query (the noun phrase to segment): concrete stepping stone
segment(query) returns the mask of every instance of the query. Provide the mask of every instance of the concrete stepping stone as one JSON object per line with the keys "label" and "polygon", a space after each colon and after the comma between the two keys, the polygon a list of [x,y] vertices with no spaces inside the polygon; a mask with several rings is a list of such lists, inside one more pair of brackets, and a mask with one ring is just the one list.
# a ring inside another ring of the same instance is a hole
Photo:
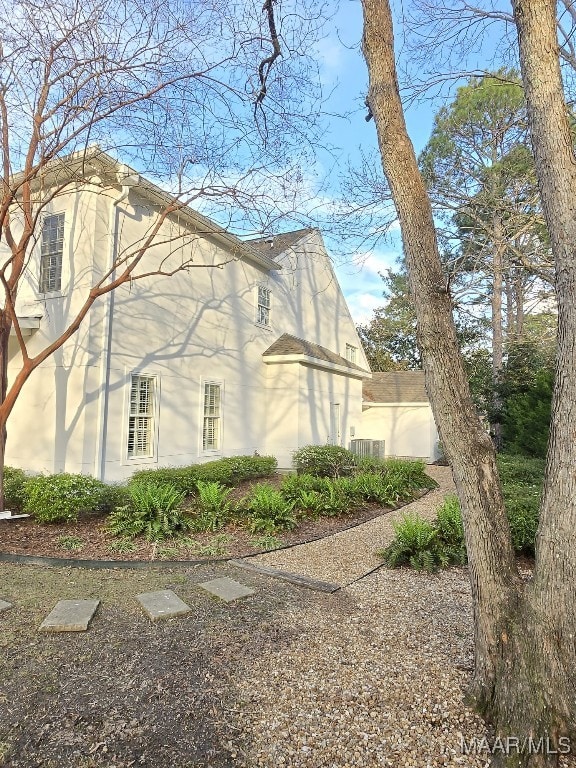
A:
{"label": "concrete stepping stone", "polygon": [[226,602],[230,602],[240,598],[255,594],[255,590],[248,587],[228,577],[224,577],[215,579],[199,584],[201,588],[218,597]]}
{"label": "concrete stepping stone", "polygon": [[76,600],[63,600],[59,601],[51,612],[44,620],[40,626],[38,631],[49,632],[78,632],[87,630],[90,622],[100,604],[100,600],[94,599],[80,599]]}
{"label": "concrete stepping stone", "polygon": [[184,602],[171,590],[165,590],[156,592],[142,593],[136,596],[137,599],[146,613],[153,622],[159,619],[175,617],[189,613],[192,609]]}
{"label": "concrete stepping stone", "polygon": [[13,607],[12,604],[0,599],[0,613],[12,607]]}

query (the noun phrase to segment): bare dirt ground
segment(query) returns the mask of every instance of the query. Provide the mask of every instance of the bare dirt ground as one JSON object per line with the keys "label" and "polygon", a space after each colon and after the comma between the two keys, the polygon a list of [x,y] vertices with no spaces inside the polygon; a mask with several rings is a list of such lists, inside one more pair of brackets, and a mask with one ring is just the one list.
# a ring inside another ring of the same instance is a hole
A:
{"label": "bare dirt ground", "polygon": [[[115,537],[106,531],[106,515],[82,515],[77,523],[47,524],[37,523],[32,517],[10,521],[0,519],[0,553],[40,556],[57,558],[113,561],[194,560],[229,557],[242,557],[275,547],[263,541],[261,535],[251,534],[234,521],[215,533],[193,533],[184,537],[175,537],[156,544],[151,543],[140,537],[133,541],[134,549],[128,552],[119,552],[114,550]],[[279,532],[276,537],[279,546],[286,546],[308,541],[336,533],[391,511],[376,504],[369,504],[340,517],[326,517],[304,520],[293,530]],[[261,481],[247,481],[236,488],[232,498],[239,499],[246,495],[256,482],[265,482],[278,486],[282,480],[280,475]]]}

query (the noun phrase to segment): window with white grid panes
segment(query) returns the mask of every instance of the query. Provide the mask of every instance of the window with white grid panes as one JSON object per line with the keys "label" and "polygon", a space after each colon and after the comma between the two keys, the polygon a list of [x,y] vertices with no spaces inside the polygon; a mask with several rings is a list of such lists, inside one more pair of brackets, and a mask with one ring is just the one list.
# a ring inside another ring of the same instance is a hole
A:
{"label": "window with white grid panes", "polygon": [[40,294],[61,291],[62,275],[62,267],[64,243],[64,229],[65,213],[46,216],[43,221],[41,240],[40,269],[39,288]]}
{"label": "window with white grid panes", "polygon": [[350,363],[356,364],[357,360],[357,349],[354,345],[346,344],[346,358]]}
{"label": "window with white grid panes", "polygon": [[154,452],[154,417],[155,395],[155,377],[133,374],[131,378],[129,425],[128,432],[128,458],[147,457],[152,457]]}
{"label": "window with white grid panes", "polygon": [[220,449],[221,422],[221,385],[216,383],[204,383],[204,390],[203,427],[203,451],[211,451]]}
{"label": "window with white grid panes", "polygon": [[257,323],[268,326],[270,323],[271,297],[271,291],[263,286],[258,286],[257,317]]}

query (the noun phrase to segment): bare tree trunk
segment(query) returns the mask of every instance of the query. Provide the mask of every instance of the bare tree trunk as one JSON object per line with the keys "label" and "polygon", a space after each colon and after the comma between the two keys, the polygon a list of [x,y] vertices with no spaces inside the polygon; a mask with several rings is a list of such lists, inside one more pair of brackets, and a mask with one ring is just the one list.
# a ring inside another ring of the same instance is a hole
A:
{"label": "bare tree trunk", "polygon": [[[540,593],[540,603],[533,598],[533,589],[522,584],[518,578],[502,498],[492,443],[482,427],[471,400],[468,383],[461,360],[439,256],[431,208],[406,129],[395,70],[392,20],[387,0],[362,0],[364,15],[364,53],[370,73],[368,103],[375,120],[383,166],[398,212],[418,325],[418,337],[429,395],[442,440],[452,466],[462,507],[474,607],[475,647],[475,670],[470,692],[478,710],[495,723],[497,736],[518,738],[522,753],[498,754],[493,764],[521,766],[553,765],[555,754],[542,754],[547,743],[553,748],[573,727],[573,681],[565,682],[574,673],[574,609],[568,617],[551,619],[554,609],[574,593],[575,575],[572,561],[563,560],[559,571],[565,580],[559,588],[559,601],[549,590],[548,580],[558,583],[548,562],[534,582]],[[548,533],[547,547],[559,554],[570,546],[575,557],[574,533],[576,522],[570,515],[571,532],[563,524]],[[571,462],[564,465],[566,472],[576,467],[576,441],[572,437]],[[558,627],[564,646],[556,649]],[[540,744],[540,754],[534,754],[533,744]],[[576,492],[569,502],[576,509]],[[545,558],[540,544],[539,563]],[[538,742],[539,737],[550,738],[550,742]],[[549,601],[546,615],[541,604]],[[570,670],[564,665],[569,659],[572,663]]]}
{"label": "bare tree trunk", "polygon": [[556,32],[556,4],[551,0],[513,0],[514,15],[519,37],[521,65],[540,190],[554,254],[558,308],[558,349],[551,429],[545,484],[537,541],[535,573],[530,593],[531,608],[536,618],[536,640],[546,663],[542,673],[547,681],[542,697],[544,706],[552,706],[557,716],[551,726],[559,732],[568,731],[573,738],[576,733],[576,559],[575,533],[576,529],[576,293],[576,160],[561,80]]}
{"label": "bare tree trunk", "polygon": [[[0,323],[0,404],[5,402],[8,389],[8,349],[10,333],[10,323],[8,315],[5,311],[1,316]],[[4,478],[5,452],[7,435],[6,426],[6,422],[0,409],[0,512],[3,512],[5,507],[4,490]]]}
{"label": "bare tree trunk", "polygon": [[500,388],[503,366],[504,355],[503,350],[503,312],[502,308],[503,284],[503,257],[505,246],[503,239],[503,229],[501,217],[496,213],[493,217],[493,261],[492,265],[493,277],[493,289],[491,301],[492,347],[492,407],[491,430],[496,449],[500,451],[502,442],[502,427],[501,420],[502,400],[500,394]]}

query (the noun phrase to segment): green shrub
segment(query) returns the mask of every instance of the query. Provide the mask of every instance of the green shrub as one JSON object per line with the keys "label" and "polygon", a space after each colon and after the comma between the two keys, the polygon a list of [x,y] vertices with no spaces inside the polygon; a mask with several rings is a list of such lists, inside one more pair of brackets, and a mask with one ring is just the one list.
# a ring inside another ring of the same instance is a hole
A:
{"label": "green shrub", "polygon": [[435,571],[442,562],[438,548],[438,533],[436,527],[431,523],[414,514],[406,514],[393,524],[395,536],[392,542],[384,549],[377,552],[388,566],[392,568],[408,565],[418,570]]}
{"label": "green shrub", "polygon": [[128,486],[117,484],[104,485],[99,506],[99,511],[109,514],[111,512],[118,506],[123,506],[129,503],[130,499],[130,492]]}
{"label": "green shrub", "polygon": [[310,445],[301,448],[293,453],[293,463],[299,475],[304,473],[322,477],[338,478],[343,475],[350,474],[355,464],[355,456],[351,451],[336,445],[326,445],[320,446]]}
{"label": "green shrub", "polygon": [[106,492],[106,486],[101,482],[89,476],[62,473],[48,476],[38,476],[29,478],[25,485],[25,496],[24,511],[34,516],[37,521],[44,523],[77,521],[80,512],[95,511],[100,508]]}
{"label": "green shrub", "polygon": [[448,495],[437,511],[437,517],[435,523],[437,530],[439,543],[450,564],[465,564],[467,560],[463,523],[459,501],[456,495]]}
{"label": "green shrub", "polygon": [[366,502],[377,502],[383,505],[392,505],[399,499],[393,484],[392,486],[385,475],[377,473],[361,473],[356,475],[353,479],[356,495],[362,500]]}
{"label": "green shrub", "polygon": [[355,502],[352,480],[348,478],[338,478],[334,479],[326,478],[321,478],[322,482],[319,488],[320,499],[317,512],[322,516],[340,516],[348,513],[353,509]]}
{"label": "green shrub", "polygon": [[518,484],[531,485],[541,487],[543,480],[545,465],[545,460],[540,458],[533,458],[516,455],[499,454],[497,457],[497,462],[500,478],[505,490],[507,485],[514,484]]}
{"label": "green shrub", "polygon": [[391,487],[397,490],[400,499],[410,498],[417,491],[426,488],[433,488],[437,487],[437,483],[426,474],[426,464],[421,460],[414,460],[390,458],[385,461],[385,475],[388,482]]}
{"label": "green shrub", "polygon": [[15,510],[20,510],[24,507],[25,501],[25,488],[28,478],[22,469],[4,466],[4,505],[6,509]]}
{"label": "green shrub", "polygon": [[229,497],[233,489],[227,488],[216,482],[207,482],[199,480],[197,484],[198,492],[198,496],[195,503],[195,514],[193,524],[195,530],[200,531],[214,531],[223,526],[230,514],[230,504]]}
{"label": "green shrub", "polygon": [[133,474],[128,483],[129,486],[147,484],[151,483],[155,485],[165,485],[176,489],[181,493],[187,495],[196,491],[197,472],[196,471],[198,465],[194,465],[187,467],[169,467],[154,469],[139,470]]}
{"label": "green shrub", "polygon": [[535,542],[539,519],[539,511],[541,492],[540,486],[508,483],[503,489],[504,498],[513,546],[516,552],[528,555],[534,555]]}
{"label": "green shrub", "polygon": [[466,563],[467,559],[462,518],[458,498],[452,495],[447,497],[437,511],[437,518],[432,523],[415,515],[404,515],[394,526],[395,537],[388,547],[378,553],[383,557],[387,565],[394,568],[404,565],[409,565],[418,570],[435,571],[439,568]]}
{"label": "green shrub", "polygon": [[159,541],[183,531],[191,530],[192,522],[189,516],[179,507],[184,498],[184,494],[175,487],[160,483],[142,482],[129,485],[130,502],[126,505],[118,507],[110,514],[107,524],[107,528],[113,535],[123,538],[132,538],[142,534],[150,541]]}
{"label": "green shrub", "polygon": [[248,513],[248,527],[251,533],[273,534],[278,530],[293,528],[297,522],[293,512],[295,503],[285,499],[282,493],[269,484],[257,484],[252,490],[249,496],[243,500],[243,505]]}
{"label": "green shrub", "polygon": [[513,546],[516,552],[530,555],[534,554],[535,541],[539,517],[539,510],[545,465],[544,459],[507,455],[498,455],[497,461],[502,484],[503,495],[510,528]]}
{"label": "green shrub", "polygon": [[320,492],[324,487],[325,483],[325,479],[309,474],[288,474],[282,480],[280,490],[283,496],[289,501],[298,501],[302,492]]}
{"label": "green shrub", "polygon": [[277,460],[271,456],[237,456],[220,459],[202,464],[194,465],[194,472],[197,481],[210,482],[216,482],[228,486],[233,486],[247,480],[269,477],[275,473],[277,466]]}
{"label": "green shrub", "polygon": [[364,474],[362,473],[383,473],[385,470],[385,460],[372,456],[355,456],[354,473]]}

